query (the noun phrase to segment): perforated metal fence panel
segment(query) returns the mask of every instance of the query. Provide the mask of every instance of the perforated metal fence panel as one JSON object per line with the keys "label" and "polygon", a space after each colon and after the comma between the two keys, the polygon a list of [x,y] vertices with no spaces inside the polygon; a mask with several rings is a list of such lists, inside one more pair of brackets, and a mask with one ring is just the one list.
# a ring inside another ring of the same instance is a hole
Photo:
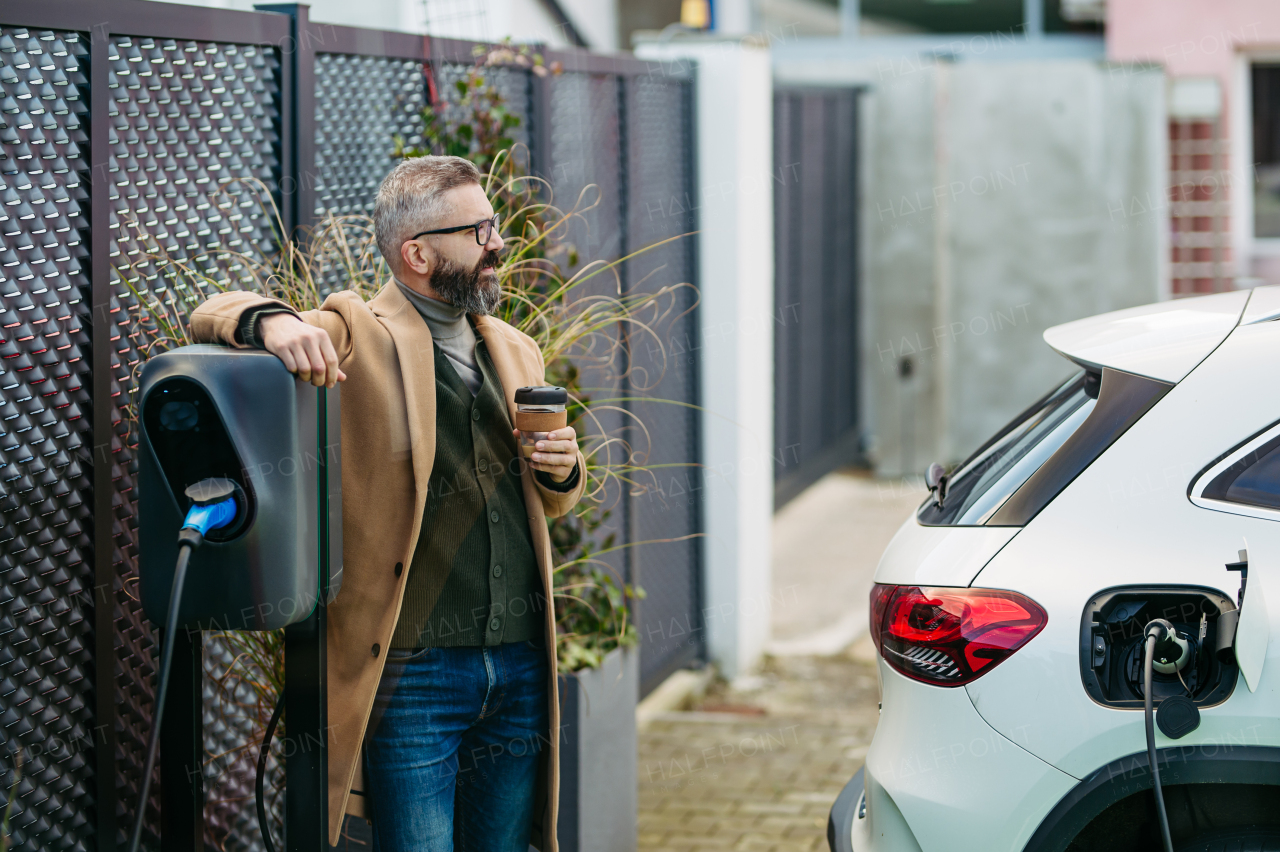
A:
{"label": "perforated metal fence panel", "polygon": [[[625,193],[624,186],[626,162],[622,153],[623,126],[621,81],[617,75],[567,72],[553,80],[550,103],[549,130],[550,147],[549,174],[557,207],[566,212],[578,211],[569,233],[581,261],[569,271],[575,271],[588,262],[616,259],[621,256],[623,246]],[[610,274],[587,286],[602,291],[608,291]]]}
{"label": "perforated metal fence panel", "polygon": [[[480,74],[483,86],[495,89],[501,96],[503,108],[518,118],[520,123],[509,130],[511,138],[519,145],[530,146],[530,133],[532,114],[530,83],[531,74],[519,68],[496,66],[481,69]],[[457,89],[457,83],[465,78],[475,64],[452,61],[441,61],[433,64],[441,114],[446,121],[456,121],[464,116],[460,106],[461,95]]]}
{"label": "perforated metal fence panel", "polygon": [[[422,112],[427,103],[422,62],[409,59],[336,53],[316,53],[314,67],[314,161],[311,169],[299,175],[302,182],[314,185],[312,215],[318,219],[328,214],[340,216],[370,216],[379,185],[396,162],[393,156],[397,139],[406,149],[421,149],[424,143],[422,136]],[[346,287],[340,263],[325,264],[319,288],[323,296]],[[348,230],[355,238],[364,222],[352,221]]]}
{"label": "perforated metal fence panel", "polygon": [[395,164],[392,154],[394,137],[401,137],[407,147],[421,148],[421,113],[427,102],[421,62],[395,58],[317,53],[315,65],[315,213],[370,213],[379,184]]}
{"label": "perforated metal fence panel", "polygon": [[[154,38],[118,37],[111,39],[109,196],[112,236],[111,326],[113,395],[111,456],[117,521],[114,538],[117,680],[121,700],[116,722],[121,790],[127,801],[135,801],[153,712],[155,634],[136,597],[136,525],[132,482],[137,442],[129,411],[146,340],[139,332],[138,296],[176,284],[166,276],[168,260],[200,267],[222,266],[228,286],[247,285],[247,271],[227,259],[227,251],[260,257],[273,246],[273,202],[280,178],[280,67],[276,51],[252,45]],[[245,772],[212,761],[207,768],[209,839],[219,841],[242,830],[251,818],[239,800],[229,809],[222,802],[245,788]],[[243,744],[243,728],[232,709],[227,723],[205,725],[206,753],[219,756]],[[160,775],[152,785],[153,829],[159,822]],[[206,644],[212,665],[226,656],[215,637]],[[205,682],[206,707],[216,706],[212,677]],[[127,824],[120,825],[117,840],[125,843]]]}
{"label": "perforated metal fence panel", "polygon": [[[234,665],[238,649],[228,641],[211,637],[205,641],[202,720],[208,763],[206,767],[206,837],[214,847],[225,850],[264,850],[255,807],[255,784],[259,742],[268,718],[269,706],[260,701],[257,693],[244,679],[235,676],[245,670]],[[282,838],[284,769],[277,750],[270,755],[264,785],[265,799],[275,838]]]}
{"label": "perforated metal fence panel", "polygon": [[698,458],[698,410],[683,403],[697,399],[699,340],[696,305],[695,268],[696,194],[693,177],[693,92],[688,78],[656,74],[636,76],[626,84],[627,215],[628,252],[658,245],[627,262],[625,283],[630,292],[658,294],[652,307],[640,312],[641,326],[630,329],[632,361],[628,377],[627,410],[636,418],[626,424],[635,461],[651,468],[639,476],[630,501],[630,540],[647,543],[633,548],[633,578],[648,594],[637,606],[636,619],[641,641],[641,687],[645,694],[676,669],[697,661],[703,653],[699,561],[701,473],[695,463]]}
{"label": "perforated metal fence panel", "polygon": [[[419,147],[429,60],[445,114],[462,109],[455,85],[475,60],[472,44],[309,23],[303,6],[251,13],[131,0],[64,0],[0,5],[0,782],[14,792],[10,829],[13,850],[109,850],[127,842],[154,712],[157,635],[136,600],[136,434],[131,414],[138,374],[156,334],[144,324],[139,300],[174,290],[173,261],[205,272],[228,288],[248,284],[254,266],[277,250],[278,227],[306,226],[326,212],[367,213],[392,159],[395,135]],[[634,357],[626,363],[615,345],[587,382],[596,400],[614,400],[598,428],[626,440],[612,462],[677,465],[615,494],[607,529],[623,543],[660,538],[666,543],[625,549],[612,562],[619,574],[648,588],[650,597],[639,607],[645,687],[699,656],[697,457],[696,295],[694,277],[693,242],[685,239],[652,251],[589,284],[582,293],[657,293],[662,306],[650,338],[624,330]],[[540,77],[517,65],[485,67],[481,73],[520,121],[511,133],[566,207],[593,183],[571,240],[581,260],[613,261],[649,243],[694,230],[690,79],[651,75],[634,60],[548,52],[546,60],[567,66],[565,74]],[[204,841],[225,851],[263,849],[252,799],[256,745],[270,705],[243,681],[225,680],[237,650],[224,638],[206,636],[203,661]],[[143,844],[157,845],[165,781],[156,771]],[[268,770],[268,808],[278,815],[284,774],[274,757]],[[682,621],[689,635],[674,642],[672,624]]]}
{"label": "perforated metal fence panel", "polygon": [[[621,147],[623,118],[620,79],[615,75],[572,71],[555,78],[550,87],[548,126],[541,138],[550,144],[544,160],[556,208],[572,216],[566,231],[570,254],[558,257],[564,276],[583,275],[582,283],[574,285],[568,294],[572,303],[619,292],[620,270],[603,270],[587,279],[603,263],[615,260],[623,254],[625,223],[623,211],[626,160]],[[619,345],[622,328],[607,327],[587,337],[567,353],[579,371],[582,398],[589,400],[594,413],[578,428],[589,438],[621,435],[627,415],[618,402],[624,395],[626,365]],[[602,494],[602,522],[594,535],[598,548],[627,543],[629,505],[625,488],[616,478],[607,482]],[[617,441],[604,443],[595,453],[595,461],[616,471],[627,462],[627,445]],[[599,555],[597,564],[609,565],[620,581],[631,582],[630,555],[625,549]]]}
{"label": "perforated metal fence panel", "polygon": [[90,350],[89,280],[86,267],[87,201],[88,42],[80,33],[0,26],[0,195],[0,465],[0,759],[4,788],[14,796],[9,818],[11,850],[86,850],[94,848],[93,683],[93,571],[90,395],[87,387]]}
{"label": "perforated metal fence panel", "polygon": [[858,88],[788,89],[774,90],[775,312],[775,506],[780,506],[828,471],[860,459],[858,388],[858,239],[857,108]]}

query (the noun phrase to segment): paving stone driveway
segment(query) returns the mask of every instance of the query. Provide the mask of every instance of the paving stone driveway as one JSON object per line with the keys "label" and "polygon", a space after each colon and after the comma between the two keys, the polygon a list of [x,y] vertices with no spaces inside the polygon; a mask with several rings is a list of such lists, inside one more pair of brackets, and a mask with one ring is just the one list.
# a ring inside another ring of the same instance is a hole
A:
{"label": "paving stone driveway", "polygon": [[768,658],[759,676],[741,682],[738,691],[723,686],[713,689],[694,712],[668,713],[656,718],[639,737],[639,846],[641,850],[692,852],[703,850],[826,850],[826,816],[841,788],[862,764],[878,717],[875,673],[865,649],[856,645],[852,653],[835,657]]}

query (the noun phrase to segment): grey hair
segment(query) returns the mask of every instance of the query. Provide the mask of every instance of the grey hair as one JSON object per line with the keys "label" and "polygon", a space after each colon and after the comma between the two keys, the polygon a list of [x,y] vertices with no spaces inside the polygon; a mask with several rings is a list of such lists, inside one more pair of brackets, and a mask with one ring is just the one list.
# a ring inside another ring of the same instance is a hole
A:
{"label": "grey hair", "polygon": [[466,159],[454,156],[423,156],[404,159],[388,174],[381,184],[374,203],[373,218],[376,242],[393,273],[399,274],[402,261],[400,250],[403,243],[420,231],[444,226],[438,224],[447,211],[443,193],[459,186],[481,183],[482,175],[475,165]]}

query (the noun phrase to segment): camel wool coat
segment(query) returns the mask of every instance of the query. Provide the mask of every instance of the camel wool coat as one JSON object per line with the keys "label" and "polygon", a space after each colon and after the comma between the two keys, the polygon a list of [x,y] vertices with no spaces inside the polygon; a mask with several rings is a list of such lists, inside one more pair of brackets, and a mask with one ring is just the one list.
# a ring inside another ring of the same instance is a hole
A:
{"label": "camel wool coat", "polygon": [[[367,303],[349,290],[330,295],[320,309],[299,313],[302,320],[328,332],[347,378],[341,385],[341,444],[343,519],[343,583],[327,614],[329,841],[338,844],[344,811],[363,815],[362,796],[351,796],[351,789],[363,790],[360,753],[409,572],[395,568],[410,565],[420,529],[435,452],[436,390],[432,339],[427,324],[392,281]],[[519,387],[544,384],[544,360],[533,339],[497,318],[472,315],[478,335],[483,338],[502,385],[512,423],[515,417],[514,391]],[[556,852],[560,708],[557,700],[554,607],[547,605],[545,622],[549,664],[549,745],[543,752],[546,769],[540,779],[533,834],[534,844],[545,852]],[[557,493],[540,486],[527,465],[520,476],[532,539],[544,590],[550,599],[552,560],[546,519],[568,514],[586,489],[585,462],[579,452],[580,482],[571,492]],[[248,292],[229,292],[209,298],[191,316],[191,334],[196,342],[215,342],[242,348],[235,336],[242,314],[249,308],[284,304]]]}

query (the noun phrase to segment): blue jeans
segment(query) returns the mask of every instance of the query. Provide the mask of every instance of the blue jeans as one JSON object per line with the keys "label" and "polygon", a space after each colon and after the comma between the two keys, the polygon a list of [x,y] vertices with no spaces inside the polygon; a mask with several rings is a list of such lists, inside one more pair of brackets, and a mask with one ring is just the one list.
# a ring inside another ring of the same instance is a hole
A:
{"label": "blue jeans", "polygon": [[373,709],[365,748],[367,793],[372,814],[374,852],[522,852],[528,851],[541,752],[548,743],[547,651],[524,641],[488,647],[430,648],[415,652],[389,651]]}

